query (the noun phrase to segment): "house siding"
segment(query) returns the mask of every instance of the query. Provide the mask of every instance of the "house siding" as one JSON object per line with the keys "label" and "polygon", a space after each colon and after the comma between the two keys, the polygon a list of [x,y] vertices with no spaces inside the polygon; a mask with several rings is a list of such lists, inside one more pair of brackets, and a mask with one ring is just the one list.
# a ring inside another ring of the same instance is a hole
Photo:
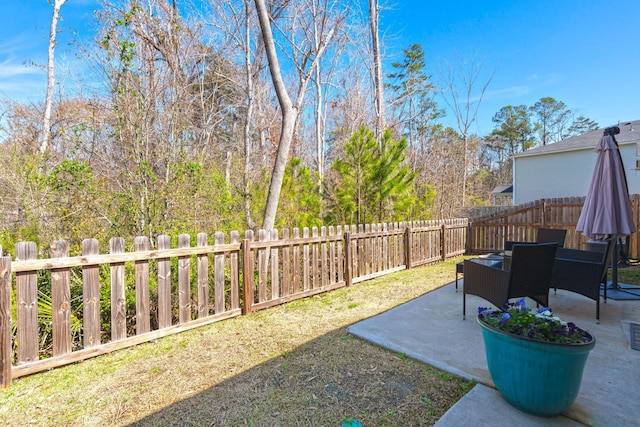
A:
{"label": "house siding", "polygon": [[[589,148],[538,154],[539,155],[525,155],[514,157],[513,173],[514,187],[514,204],[516,205],[546,198],[586,196],[592,177],[597,155],[593,147]],[[635,143],[620,144],[620,152],[622,156],[628,183],[630,194],[640,194],[640,172],[635,169],[637,156]]]}

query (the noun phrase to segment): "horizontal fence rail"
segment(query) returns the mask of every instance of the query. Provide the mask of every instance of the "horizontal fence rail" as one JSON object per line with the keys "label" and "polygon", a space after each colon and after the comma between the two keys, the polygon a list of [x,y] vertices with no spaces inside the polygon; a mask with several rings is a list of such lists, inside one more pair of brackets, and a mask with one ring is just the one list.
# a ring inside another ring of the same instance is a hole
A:
{"label": "horizontal fence rail", "polygon": [[158,236],[153,249],[148,237],[136,237],[127,252],[124,238],[111,238],[107,253],[100,253],[97,239],[87,239],[82,242],[81,255],[70,256],[70,244],[62,240],[50,244],[50,258],[37,259],[37,248],[34,242],[18,242],[14,260],[9,256],[0,257],[0,386],[8,386],[12,379],[50,369],[208,324],[342,287],[404,269],[437,262],[464,253],[468,227],[467,219],[294,229],[247,232],[241,241],[239,232],[231,232],[226,240],[224,233],[215,233],[213,245],[203,232],[194,237],[182,233],[174,243],[169,235]]}

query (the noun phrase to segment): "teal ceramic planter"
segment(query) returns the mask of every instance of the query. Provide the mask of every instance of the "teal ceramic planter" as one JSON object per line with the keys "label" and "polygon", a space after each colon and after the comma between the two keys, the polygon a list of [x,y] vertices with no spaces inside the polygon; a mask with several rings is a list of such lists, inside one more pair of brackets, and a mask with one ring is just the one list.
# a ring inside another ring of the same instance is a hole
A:
{"label": "teal ceramic planter", "polygon": [[584,368],[588,355],[595,345],[595,339],[592,335],[590,342],[578,344],[568,344],[546,343],[503,332],[485,323],[478,316],[478,321],[482,330],[489,372],[495,385],[507,402],[523,412],[542,417],[553,417],[568,409],[578,395]]}

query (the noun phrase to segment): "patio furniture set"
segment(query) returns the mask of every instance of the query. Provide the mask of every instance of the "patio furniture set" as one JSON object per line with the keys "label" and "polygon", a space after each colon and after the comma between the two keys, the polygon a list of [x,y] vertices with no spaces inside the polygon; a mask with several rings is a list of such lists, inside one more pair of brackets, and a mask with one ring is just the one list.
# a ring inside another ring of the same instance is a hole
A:
{"label": "patio furniture set", "polygon": [[617,240],[612,238],[602,242],[593,242],[588,245],[588,250],[567,249],[563,247],[567,230],[539,228],[535,242],[505,241],[505,252],[499,255],[495,254],[466,260],[456,265],[456,291],[458,287],[458,274],[464,274],[463,293],[463,319],[466,315],[466,294],[476,295],[490,302],[499,308],[511,298],[529,297],[538,304],[548,308],[550,289],[562,289],[580,294],[595,301],[596,305],[596,323],[600,318],[600,291],[603,284],[605,302],[608,266]]}

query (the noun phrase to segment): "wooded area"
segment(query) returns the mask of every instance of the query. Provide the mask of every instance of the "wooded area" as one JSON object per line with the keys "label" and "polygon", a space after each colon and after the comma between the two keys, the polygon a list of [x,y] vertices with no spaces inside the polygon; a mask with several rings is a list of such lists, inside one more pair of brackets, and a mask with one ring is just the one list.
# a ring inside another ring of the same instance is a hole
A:
{"label": "wooded area", "polygon": [[[509,155],[538,143],[548,143],[593,127],[595,123],[574,115],[562,102],[546,97],[533,106],[506,107],[495,115],[496,130],[489,136],[473,135],[470,131],[491,78],[484,78],[482,58],[461,58],[436,75],[437,66],[418,43],[385,57],[385,36],[378,34],[385,9],[378,1],[296,0],[283,3],[245,0],[190,2],[159,0],[101,0],[95,15],[95,40],[76,40],[72,48],[85,66],[70,70],[53,62],[57,35],[75,24],[55,27],[74,4],[59,0],[54,5],[49,37],[48,90],[42,103],[0,98],[0,191],[4,199],[0,209],[1,245],[11,250],[17,241],[28,240],[43,244],[63,238],[78,248],[84,235],[102,240],[117,236],[147,236],[153,244],[158,235],[281,227],[465,217],[466,208],[490,203],[490,191],[497,184],[511,181]],[[441,125],[445,110],[437,104],[440,93],[459,124],[455,129]]]}

